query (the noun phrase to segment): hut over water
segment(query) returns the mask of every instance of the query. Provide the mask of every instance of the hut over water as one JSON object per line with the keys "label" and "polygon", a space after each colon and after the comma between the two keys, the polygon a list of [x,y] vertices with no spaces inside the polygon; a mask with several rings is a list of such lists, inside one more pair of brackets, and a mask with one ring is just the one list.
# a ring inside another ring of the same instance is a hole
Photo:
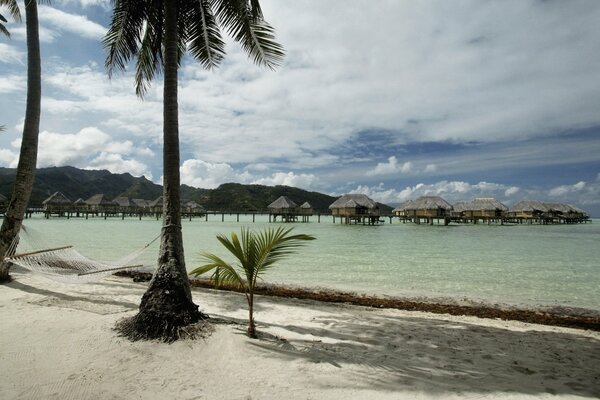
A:
{"label": "hut over water", "polygon": [[417,199],[408,201],[404,203],[393,211],[394,213],[402,218],[419,224],[424,219],[427,223],[432,224],[434,220],[443,220],[445,225],[449,224],[453,206],[441,197],[437,196],[422,196]]}
{"label": "hut over water", "polygon": [[307,222],[309,221],[309,217],[312,216],[314,211],[312,205],[308,202],[304,202],[300,207],[300,213],[302,220],[302,222]]}
{"label": "hut over water", "polygon": [[52,214],[56,214],[60,216],[64,215],[65,212],[67,212],[72,203],[65,195],[57,191],[49,197],[42,202],[44,210],[45,217],[48,218]]}
{"label": "hut over water", "polygon": [[517,203],[510,208],[508,213],[511,218],[522,219],[541,219],[544,213],[549,211],[548,207],[543,203],[539,201],[535,200],[526,200]]}
{"label": "hut over water", "polygon": [[[476,224],[478,220],[485,221],[489,223],[492,221],[498,221],[503,222],[504,214],[508,211],[508,207],[494,198],[476,198],[470,202],[458,205],[461,213],[460,218],[461,216],[463,222],[467,222],[471,221]],[[454,210],[456,213],[457,209],[455,204]]]}
{"label": "hut over water", "polygon": [[297,217],[300,212],[300,210],[297,204],[286,196],[281,196],[269,205],[268,204],[269,216],[269,222],[273,221],[274,222],[276,221],[278,216],[281,216],[283,222],[292,222],[296,221]]}
{"label": "hut over water", "polygon": [[116,212],[118,208],[117,204],[110,200],[103,194],[96,194],[91,197],[85,201],[87,206],[87,211],[95,213],[111,213]]}
{"label": "hut over water", "polygon": [[344,223],[349,224],[354,221],[356,223],[362,223],[375,224],[379,222],[380,210],[376,202],[364,194],[346,194],[338,199],[328,207],[331,211],[335,222],[335,217],[337,216],[341,217]]}

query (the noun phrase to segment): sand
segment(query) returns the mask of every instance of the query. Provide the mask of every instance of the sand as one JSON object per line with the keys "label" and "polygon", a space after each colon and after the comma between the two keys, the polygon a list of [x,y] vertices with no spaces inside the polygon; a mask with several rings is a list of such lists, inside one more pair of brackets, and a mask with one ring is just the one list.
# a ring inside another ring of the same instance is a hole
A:
{"label": "sand", "polygon": [[260,339],[249,339],[244,335],[247,312],[244,297],[240,294],[203,289],[194,290],[194,299],[201,309],[216,319],[213,334],[204,339],[179,341],[172,344],[153,342],[131,342],[116,335],[112,328],[117,320],[135,313],[146,284],[133,282],[127,278],[110,277],[93,284],[66,285],[27,273],[13,272],[14,281],[0,287],[0,399],[412,399],[553,399],[600,398],[600,333],[596,332],[472,317],[462,317],[259,296],[256,315]]}

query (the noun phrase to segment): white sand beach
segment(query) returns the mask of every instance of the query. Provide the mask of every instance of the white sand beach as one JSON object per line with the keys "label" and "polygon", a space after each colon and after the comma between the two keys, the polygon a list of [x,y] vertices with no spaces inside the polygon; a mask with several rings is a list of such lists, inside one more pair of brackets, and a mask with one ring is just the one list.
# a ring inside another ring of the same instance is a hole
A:
{"label": "white sand beach", "polygon": [[600,333],[596,332],[503,321],[321,303],[313,301],[259,296],[256,317],[261,338],[253,340],[245,337],[246,307],[244,296],[234,293],[194,289],[195,302],[210,316],[233,323],[215,323],[212,335],[205,339],[180,341],[170,344],[155,342],[131,342],[117,336],[112,329],[116,321],[135,312],[145,288],[145,283],[133,283],[130,279],[110,277],[93,284],[66,285],[15,270],[13,282],[0,286],[0,399],[396,399],[587,399],[600,397]]}

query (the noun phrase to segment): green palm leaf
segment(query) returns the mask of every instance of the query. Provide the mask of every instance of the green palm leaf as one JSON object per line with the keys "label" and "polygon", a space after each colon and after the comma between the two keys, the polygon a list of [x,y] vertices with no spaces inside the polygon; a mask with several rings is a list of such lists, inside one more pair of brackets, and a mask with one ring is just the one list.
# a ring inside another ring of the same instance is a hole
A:
{"label": "green palm leaf", "polygon": [[222,234],[216,235],[219,242],[238,260],[237,264],[228,263],[216,255],[209,253],[201,253],[202,258],[210,263],[200,266],[189,273],[192,275],[199,276],[214,270],[212,278],[217,286],[227,283],[244,288],[249,306],[249,323],[248,334],[254,338],[255,332],[253,318],[253,297],[256,284],[263,274],[284,258],[293,253],[306,241],[316,239],[311,235],[301,234],[291,235],[292,228],[284,229],[280,227],[276,229],[267,229],[259,233],[254,232],[247,228],[242,228],[239,237],[235,232],[231,233],[231,239]]}

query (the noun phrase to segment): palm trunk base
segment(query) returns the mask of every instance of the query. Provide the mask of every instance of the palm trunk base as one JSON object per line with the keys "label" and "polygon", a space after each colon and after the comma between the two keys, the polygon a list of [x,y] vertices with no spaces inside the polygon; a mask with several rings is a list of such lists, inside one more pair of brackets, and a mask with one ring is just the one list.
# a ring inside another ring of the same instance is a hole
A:
{"label": "palm trunk base", "polygon": [[202,320],[208,319],[208,316],[200,312],[197,305],[190,300],[186,292],[183,280],[164,276],[155,276],[145,294],[143,295],[138,314],[132,317],[124,319],[118,322],[115,328],[119,334],[133,341],[142,340],[158,340],[166,342],[173,342],[188,335],[187,327]]}
{"label": "palm trunk base", "polygon": [[10,269],[10,263],[0,262],[0,283],[7,283],[11,281],[12,281],[12,279],[9,273]]}

